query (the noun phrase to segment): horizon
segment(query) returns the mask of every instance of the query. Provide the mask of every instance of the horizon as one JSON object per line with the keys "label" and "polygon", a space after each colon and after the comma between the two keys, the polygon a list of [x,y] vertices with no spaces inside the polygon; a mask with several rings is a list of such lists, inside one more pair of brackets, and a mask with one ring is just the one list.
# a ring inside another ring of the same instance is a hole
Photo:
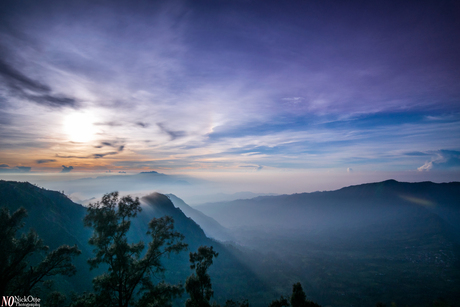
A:
{"label": "horizon", "polygon": [[0,179],[28,178],[34,182],[55,184],[87,175],[125,175],[151,171],[206,180],[216,192],[233,193],[241,191],[286,194],[332,190],[352,185],[393,179],[406,182],[460,182],[460,53],[458,4],[454,1],[362,2],[354,1],[344,4],[338,1],[281,3],[274,1],[138,1],[64,2],[53,0],[22,2],[6,0],[0,5]]}
{"label": "horizon", "polygon": [[[315,183],[300,181],[305,178],[303,173],[297,174],[297,185],[289,181],[283,182],[283,177],[278,181],[273,182],[262,177],[250,177],[243,180],[239,175],[224,178],[206,175],[201,177],[183,176],[179,174],[167,176],[177,179],[185,180],[187,185],[179,185],[173,182],[152,182],[148,179],[143,181],[124,181],[122,188],[115,182],[111,183],[102,181],[96,182],[90,180],[99,180],[112,177],[135,176],[141,173],[119,173],[64,173],[44,174],[40,173],[30,174],[0,174],[0,180],[23,182],[28,182],[37,186],[51,190],[64,192],[72,201],[87,206],[92,200],[101,198],[106,193],[117,191],[122,195],[128,195],[142,197],[152,193],[171,194],[182,199],[188,204],[193,206],[206,203],[224,201],[228,199],[239,199],[238,194],[249,193],[242,198],[252,198],[261,195],[289,195],[307,193],[336,191],[348,187],[385,182],[393,180],[403,183],[413,183],[430,182],[438,184],[460,182],[459,180],[442,181],[424,180],[416,181],[388,178],[382,180],[377,177],[361,176],[350,179],[348,174],[342,177],[334,176],[335,180],[331,182],[330,175],[315,176]],[[292,179],[293,173],[286,173],[287,179]],[[165,175],[159,171],[158,175]],[[251,175],[261,175],[255,173]]]}

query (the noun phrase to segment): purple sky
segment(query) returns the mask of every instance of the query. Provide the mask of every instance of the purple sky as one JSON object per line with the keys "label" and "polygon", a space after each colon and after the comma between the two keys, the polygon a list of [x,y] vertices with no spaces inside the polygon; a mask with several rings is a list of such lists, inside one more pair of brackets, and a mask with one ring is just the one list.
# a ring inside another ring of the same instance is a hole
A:
{"label": "purple sky", "polygon": [[286,181],[321,177],[325,184],[333,176],[354,177],[350,182],[393,178],[414,181],[426,180],[443,181],[460,180],[460,3],[456,1],[120,1],[47,1],[7,0],[0,3],[0,171],[2,178],[12,173],[59,173],[156,170],[163,173],[226,174],[232,178],[270,178],[276,183],[276,174],[283,174]]}

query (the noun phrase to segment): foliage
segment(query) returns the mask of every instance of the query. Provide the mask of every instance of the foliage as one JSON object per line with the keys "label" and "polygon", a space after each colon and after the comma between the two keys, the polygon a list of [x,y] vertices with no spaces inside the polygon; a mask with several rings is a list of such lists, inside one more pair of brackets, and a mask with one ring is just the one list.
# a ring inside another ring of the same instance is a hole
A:
{"label": "foliage", "polygon": [[[163,283],[157,284],[152,283],[152,277],[160,273],[164,272],[165,268],[161,262],[162,257],[171,253],[178,253],[188,246],[182,242],[184,236],[174,230],[174,220],[168,216],[153,219],[149,222],[147,234],[151,236],[146,253],[142,256],[145,245],[142,241],[135,243],[128,243],[127,236],[130,227],[131,221],[141,210],[139,199],[134,199],[129,196],[119,198],[117,191],[103,196],[102,201],[90,204],[87,214],[84,219],[85,226],[92,227],[94,231],[89,243],[94,246],[95,257],[87,261],[92,269],[104,264],[108,266],[108,272],[94,278],[93,283],[95,294],[94,300],[96,305],[125,307],[149,302],[149,306],[154,306],[158,303],[163,305],[172,298],[182,293],[182,287],[167,285]],[[140,298],[135,297],[136,290],[141,294]],[[93,297],[87,295],[86,300],[90,301]],[[150,299],[156,297],[157,303]]]}
{"label": "foliage", "polygon": [[441,298],[438,299],[433,302],[433,307],[451,307],[454,305],[449,304],[445,299]]}
{"label": "foliage", "polygon": [[90,293],[84,292],[83,294],[79,295],[75,294],[77,293],[72,293],[71,298],[71,302],[70,307],[79,307],[96,306],[96,296],[94,293]]}
{"label": "foliage", "polygon": [[54,291],[48,295],[46,299],[45,306],[50,307],[58,307],[63,306],[66,300],[66,296],[60,292]]}
{"label": "foliage", "polygon": [[281,296],[280,299],[276,299],[271,302],[269,306],[270,307],[288,307],[290,306],[288,300],[288,299],[283,296]]}
{"label": "foliage", "polygon": [[190,297],[186,302],[186,307],[202,307],[211,306],[209,301],[213,295],[211,279],[207,271],[213,262],[213,257],[217,257],[218,253],[213,250],[213,247],[199,246],[197,253],[190,253],[190,261],[191,263],[190,268],[195,269],[195,273],[187,278],[185,288]]}
{"label": "foliage", "polygon": [[154,306],[168,307],[172,306],[171,302],[174,297],[180,296],[183,292],[183,287],[181,284],[177,285],[172,285],[162,282],[154,286],[151,284],[146,290],[143,295],[137,303],[137,307],[156,307]]}
{"label": "foliage", "polygon": [[248,299],[241,302],[237,301],[229,300],[227,300],[224,306],[225,307],[249,307]]}
{"label": "foliage", "polygon": [[291,306],[294,307],[302,307],[306,305],[306,295],[302,288],[301,283],[299,282],[293,285],[293,287],[292,294],[290,300]]}
{"label": "foliage", "polygon": [[321,307],[320,305],[314,302],[308,300],[307,301],[305,292],[304,292],[300,282],[293,284],[291,297],[290,298],[290,305],[288,299],[283,296],[280,297],[280,299],[274,300],[270,303],[269,307],[287,307],[291,306],[294,307]]}
{"label": "foliage", "polygon": [[[76,268],[71,262],[72,257],[79,255],[82,252],[75,246],[62,245],[55,250],[48,253],[48,246],[44,245],[43,240],[39,238],[36,232],[32,230],[18,237],[17,233],[23,226],[22,219],[27,216],[27,212],[24,208],[20,208],[11,215],[6,207],[1,209],[0,216],[0,276],[2,276],[0,283],[0,293],[10,295],[15,295],[22,296],[29,295],[34,288],[45,281],[45,278],[57,275],[65,275],[70,276],[75,274]],[[39,259],[40,252],[46,256],[35,266],[31,265],[31,259]]]}

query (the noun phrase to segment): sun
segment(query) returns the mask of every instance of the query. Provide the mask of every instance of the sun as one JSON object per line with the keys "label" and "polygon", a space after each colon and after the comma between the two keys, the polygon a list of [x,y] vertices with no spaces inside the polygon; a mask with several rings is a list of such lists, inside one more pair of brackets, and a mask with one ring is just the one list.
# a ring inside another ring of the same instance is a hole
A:
{"label": "sun", "polygon": [[64,131],[68,136],[69,140],[75,142],[87,142],[93,140],[96,134],[96,130],[94,124],[94,115],[87,113],[73,113],[66,116],[63,123],[64,127]]}

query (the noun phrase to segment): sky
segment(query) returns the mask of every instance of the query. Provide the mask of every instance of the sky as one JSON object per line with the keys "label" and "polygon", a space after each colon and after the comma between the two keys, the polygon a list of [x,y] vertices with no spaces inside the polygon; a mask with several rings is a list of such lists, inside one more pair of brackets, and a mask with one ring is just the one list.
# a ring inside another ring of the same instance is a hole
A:
{"label": "sky", "polygon": [[152,170],[167,174],[186,174],[228,183],[237,183],[244,189],[257,182],[259,191],[291,192],[312,189],[323,190],[359,182],[377,181],[393,178],[405,181],[460,181],[460,3],[456,1],[254,1],[247,0],[147,1],[81,1],[5,0],[0,2],[0,179],[22,174],[49,176],[57,174],[96,173],[126,174]]}

